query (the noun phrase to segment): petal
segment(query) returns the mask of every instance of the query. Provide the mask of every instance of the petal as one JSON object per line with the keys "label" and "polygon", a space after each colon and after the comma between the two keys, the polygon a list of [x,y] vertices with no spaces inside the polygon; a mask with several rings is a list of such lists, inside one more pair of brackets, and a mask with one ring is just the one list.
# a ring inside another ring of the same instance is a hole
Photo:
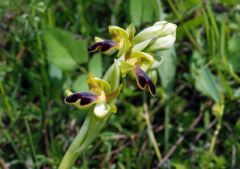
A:
{"label": "petal", "polygon": [[147,39],[149,40],[140,41],[142,42],[138,43],[135,45],[134,46],[132,50],[135,51],[141,51],[145,49],[149,44],[152,40],[153,39]]}
{"label": "petal", "polygon": [[105,40],[99,37],[94,37],[94,39],[96,43],[99,42],[103,42]]}
{"label": "petal", "polygon": [[157,22],[152,26],[159,25],[157,26],[162,25],[164,25],[163,29],[161,31],[162,34],[161,35],[163,36],[171,34],[175,34],[176,33],[177,25],[172,23],[167,22],[166,24],[166,21],[159,21],[161,22]]}
{"label": "petal", "polygon": [[122,86],[121,84],[117,89],[113,91],[106,96],[106,101],[109,102],[115,100],[119,94],[121,90]]}
{"label": "petal", "polygon": [[120,66],[120,70],[123,78],[124,77],[125,77],[127,73],[128,73],[134,69],[134,66],[133,65],[128,63],[129,62],[123,61],[122,61]]}
{"label": "petal", "polygon": [[137,78],[137,83],[139,87],[139,88],[143,90],[148,89],[150,93],[154,96],[156,95],[156,89],[154,83],[152,81],[144,71],[138,67],[137,68],[136,66],[135,71]]}
{"label": "petal", "polygon": [[145,61],[150,61],[148,62],[152,63],[156,60],[154,58],[151,54],[145,52],[135,51],[134,50],[131,54],[131,58],[139,58],[142,62]]}
{"label": "petal", "polygon": [[135,67],[135,72],[137,79],[137,85],[138,85],[140,89],[144,90],[146,87],[147,83],[149,79],[149,78],[145,72],[141,69],[139,67]]}
{"label": "petal", "polygon": [[151,39],[162,37],[169,35],[173,35],[177,33],[176,32],[177,25],[164,21],[159,21],[161,22],[156,22],[154,25],[147,28],[143,30],[135,36],[134,40],[135,44],[139,43],[146,40]]}
{"label": "petal", "polygon": [[119,50],[117,56],[119,57],[123,55],[126,51],[128,51],[129,48],[130,50],[131,44],[131,43],[128,36],[127,32],[123,29],[119,27],[115,26],[109,26],[109,32],[113,37],[114,41],[118,43],[119,47]]}
{"label": "petal", "polygon": [[154,84],[151,79],[149,79],[148,83],[147,87],[148,85],[148,89],[152,96],[155,96],[156,94],[156,89]]}
{"label": "petal", "polygon": [[96,94],[88,92],[80,92],[78,93],[74,93],[66,97],[65,102],[69,104],[72,104],[79,108],[83,107],[87,107],[91,105],[95,102],[97,98]]}
{"label": "petal", "polygon": [[162,37],[161,37],[155,40],[146,50],[149,52],[154,52],[162,50],[164,50],[168,49],[172,47],[176,39],[175,35],[170,35]]}
{"label": "petal", "polygon": [[100,52],[107,52],[107,51],[112,49],[113,48],[117,46],[117,43],[113,41],[109,40],[105,40],[103,41],[97,42],[89,47],[88,50],[89,53]]}
{"label": "petal", "polygon": [[89,53],[93,53],[99,51],[101,47],[103,42],[98,42],[94,44],[89,47],[88,50]]}
{"label": "petal", "polygon": [[135,28],[133,24],[130,24],[126,29],[126,31],[130,41],[132,41],[136,32]]}
{"label": "petal", "polygon": [[136,44],[146,40],[151,39],[158,37],[158,33],[162,28],[164,26],[153,26],[146,28],[140,32],[135,36],[134,41]]}
{"label": "petal", "polygon": [[102,79],[95,77],[91,74],[89,74],[87,78],[87,81],[90,91],[96,93],[94,94],[100,95],[102,92],[103,90],[105,93],[109,93],[111,91],[111,87],[109,83],[106,81]]}
{"label": "petal", "polygon": [[109,40],[107,40],[101,43],[103,43],[101,50],[101,52],[105,52],[111,48],[116,46],[117,45],[116,42]]}

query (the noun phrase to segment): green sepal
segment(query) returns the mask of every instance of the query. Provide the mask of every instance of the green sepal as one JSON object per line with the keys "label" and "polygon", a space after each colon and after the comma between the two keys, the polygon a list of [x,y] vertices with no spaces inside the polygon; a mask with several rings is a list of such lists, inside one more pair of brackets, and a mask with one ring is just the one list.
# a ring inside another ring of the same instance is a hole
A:
{"label": "green sepal", "polygon": [[115,100],[119,94],[121,90],[122,86],[122,84],[120,84],[118,88],[110,93],[106,96],[106,100],[109,101],[107,102]]}
{"label": "green sepal", "polygon": [[113,113],[116,113],[117,112],[117,108],[115,104],[113,103],[111,104],[110,105],[110,110],[109,111]]}
{"label": "green sepal", "polygon": [[131,46],[131,43],[128,37],[128,36],[127,32],[123,29],[119,27],[115,26],[109,26],[109,33],[114,36],[113,37],[114,41],[118,43],[119,50],[117,56],[119,57],[121,56],[129,50]]}
{"label": "green sepal", "polygon": [[128,73],[134,69],[134,65],[131,64],[125,61],[122,61],[120,67],[121,73],[123,78],[124,77],[125,77],[127,73]]}
{"label": "green sepal", "polygon": [[110,92],[111,92],[111,88],[110,84],[106,81],[102,79],[95,77],[91,74],[89,74],[87,80],[87,82],[89,86],[90,91],[91,91],[99,95],[103,90],[106,94]]}
{"label": "green sepal", "polygon": [[[111,87],[111,90],[115,90],[119,87],[120,77],[120,72],[119,63],[120,65],[119,61],[115,60],[114,64],[110,67],[104,76],[103,79],[108,82]],[[107,92],[106,94],[108,94]]]}
{"label": "green sepal", "polygon": [[147,73],[149,77],[153,82],[155,85],[157,82],[157,71],[155,70],[150,70],[152,71],[148,71],[148,73]]}
{"label": "green sepal", "polygon": [[95,42],[103,42],[104,40],[104,39],[97,37],[94,38]]}
{"label": "green sepal", "polygon": [[133,24],[130,24],[126,29],[126,31],[128,35],[130,41],[133,41],[134,36],[136,32],[136,30]]}
{"label": "green sepal", "polygon": [[135,58],[136,57],[142,60],[143,61],[149,61],[150,65],[151,64],[153,63],[155,59],[154,58],[151,54],[144,52],[137,51],[133,51],[131,54],[131,58]]}

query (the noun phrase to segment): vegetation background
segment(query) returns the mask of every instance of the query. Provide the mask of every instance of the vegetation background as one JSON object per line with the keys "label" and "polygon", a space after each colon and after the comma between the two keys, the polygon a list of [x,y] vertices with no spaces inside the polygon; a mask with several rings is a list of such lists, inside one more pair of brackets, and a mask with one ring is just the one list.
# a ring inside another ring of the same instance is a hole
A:
{"label": "vegetation background", "polygon": [[[66,149],[80,128],[87,112],[77,110],[64,104],[64,89],[70,88],[76,91],[87,90],[85,78],[89,71],[100,77],[113,61],[112,57],[99,55],[89,56],[87,52],[87,46],[93,43],[94,36],[108,37],[108,25],[117,25],[125,28],[132,22],[138,31],[160,20],[165,20],[178,24],[176,46],[168,51],[156,53],[157,57],[163,55],[165,60],[158,70],[159,76],[157,84],[157,97],[153,98],[134,87],[132,81],[123,81],[124,87],[117,102],[118,112],[112,115],[99,137],[85,153],[77,161],[76,168],[89,168],[152,169],[156,168],[173,169],[240,169],[240,14],[240,0],[107,0],[73,0],[69,1],[59,0],[0,0],[0,132],[0,169],[29,169],[34,168],[53,169],[57,167]],[[156,154],[160,148],[164,159],[160,163]],[[154,135],[158,146],[153,147]]]}

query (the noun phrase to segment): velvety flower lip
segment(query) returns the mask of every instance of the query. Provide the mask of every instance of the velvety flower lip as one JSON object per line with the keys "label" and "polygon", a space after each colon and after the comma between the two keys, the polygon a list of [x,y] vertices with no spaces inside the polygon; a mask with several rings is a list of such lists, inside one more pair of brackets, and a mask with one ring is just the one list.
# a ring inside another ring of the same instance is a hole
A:
{"label": "velvety flower lip", "polygon": [[79,99],[80,101],[80,106],[85,106],[90,104],[94,102],[97,98],[98,97],[94,94],[89,92],[77,92],[79,93],[74,93],[68,96],[65,100],[66,103],[76,103]]}
{"label": "velvety flower lip", "polygon": [[156,95],[156,89],[154,83],[152,81],[144,71],[138,67],[135,67],[135,72],[137,79],[137,83],[139,87],[139,88],[143,90],[148,89],[150,93],[154,96]]}
{"label": "velvety flower lip", "polygon": [[153,96],[157,95],[156,94],[156,89],[154,84],[150,78],[148,81],[148,86],[147,84],[148,88],[148,89]]}
{"label": "velvety flower lip", "polygon": [[97,42],[89,47],[88,50],[89,53],[100,52],[105,52],[112,48],[116,46],[118,44],[114,41],[110,40],[103,40],[105,41]]}

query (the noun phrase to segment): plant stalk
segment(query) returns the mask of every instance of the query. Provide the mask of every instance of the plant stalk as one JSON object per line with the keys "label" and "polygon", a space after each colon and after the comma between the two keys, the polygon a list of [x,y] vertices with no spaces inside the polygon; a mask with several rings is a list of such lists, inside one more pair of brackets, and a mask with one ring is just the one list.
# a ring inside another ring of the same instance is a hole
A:
{"label": "plant stalk", "polygon": [[147,130],[149,137],[150,140],[154,148],[156,154],[159,161],[160,164],[162,160],[162,155],[157,143],[156,137],[155,137],[151,123],[150,118],[150,117],[147,104],[145,100],[143,105],[144,109],[144,116],[147,126]]}
{"label": "plant stalk", "polygon": [[[71,169],[72,167],[75,163],[77,159],[80,155],[93,141],[99,134],[101,130],[104,126],[111,113],[110,111],[103,117],[98,117],[94,114],[93,107],[92,107],[89,112],[79,132],[69,147],[62,160],[58,168],[59,169]],[[109,82],[110,85],[112,89],[113,90],[117,89],[119,85],[120,75],[120,71],[116,60],[115,62],[108,70],[105,75],[103,79]]]}

